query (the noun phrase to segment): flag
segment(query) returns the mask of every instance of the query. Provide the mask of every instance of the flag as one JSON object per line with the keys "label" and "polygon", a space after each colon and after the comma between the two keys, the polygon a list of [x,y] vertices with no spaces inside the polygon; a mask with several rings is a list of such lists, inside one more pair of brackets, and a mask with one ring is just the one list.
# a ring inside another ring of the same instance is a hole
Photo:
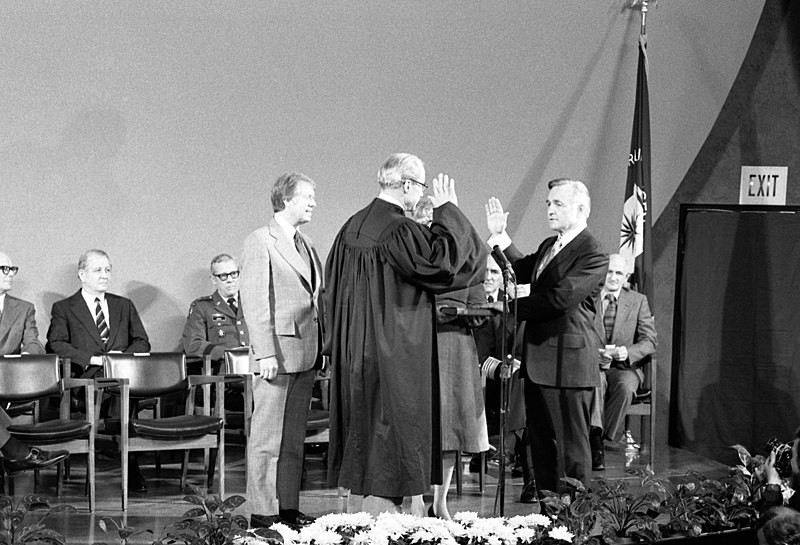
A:
{"label": "flag", "polygon": [[646,49],[646,35],[640,33],[639,40],[638,63],[634,115],[630,151],[628,158],[627,178],[622,219],[619,252],[634,268],[629,282],[633,288],[647,296],[652,309],[654,305],[653,290],[651,236],[652,215],[651,190],[651,159],[648,79],[648,63]]}

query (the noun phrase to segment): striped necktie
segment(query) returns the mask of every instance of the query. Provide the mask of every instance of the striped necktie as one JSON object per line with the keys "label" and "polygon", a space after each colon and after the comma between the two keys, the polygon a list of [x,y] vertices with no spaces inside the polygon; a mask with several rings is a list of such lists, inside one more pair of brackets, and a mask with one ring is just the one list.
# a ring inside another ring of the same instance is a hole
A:
{"label": "striped necktie", "polygon": [[101,338],[101,340],[104,345],[108,342],[109,336],[109,328],[106,321],[103,311],[101,303],[99,298],[95,298],[96,307],[95,311],[96,315],[96,325]]}
{"label": "striped necktie", "polygon": [[537,269],[536,276],[537,280],[541,273],[549,263],[561,249],[562,244],[561,241],[561,235],[559,234],[556,240],[551,248],[545,256],[540,263],[539,267]]}
{"label": "striped necktie", "polygon": [[607,302],[606,308],[604,312],[603,319],[607,342],[611,342],[617,311],[617,301],[613,294],[607,294],[605,298]]}

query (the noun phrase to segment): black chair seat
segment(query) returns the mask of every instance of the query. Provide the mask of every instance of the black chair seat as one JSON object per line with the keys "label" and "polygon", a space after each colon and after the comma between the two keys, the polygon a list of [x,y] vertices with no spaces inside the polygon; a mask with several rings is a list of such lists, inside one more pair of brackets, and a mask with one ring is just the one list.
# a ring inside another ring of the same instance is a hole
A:
{"label": "black chair seat", "polygon": [[137,435],[145,437],[182,438],[203,436],[218,431],[222,426],[222,421],[219,417],[196,415],[184,415],[159,419],[130,419],[132,430]]}
{"label": "black chair seat", "polygon": [[9,426],[8,431],[16,438],[25,443],[37,445],[39,444],[56,443],[89,436],[91,429],[91,423],[79,420],[54,420],[32,424],[22,424]]}
{"label": "black chair seat", "polygon": [[307,431],[312,431],[326,428],[330,426],[330,416],[329,411],[311,409],[309,412],[307,422]]}

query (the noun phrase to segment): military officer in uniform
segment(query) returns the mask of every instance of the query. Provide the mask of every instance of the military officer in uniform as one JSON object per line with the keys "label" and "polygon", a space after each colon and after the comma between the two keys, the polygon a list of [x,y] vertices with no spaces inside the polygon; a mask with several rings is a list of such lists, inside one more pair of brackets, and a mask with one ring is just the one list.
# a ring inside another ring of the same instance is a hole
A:
{"label": "military officer in uniform", "polygon": [[187,356],[203,358],[209,354],[212,359],[212,371],[217,374],[225,351],[234,348],[249,346],[249,338],[248,329],[239,302],[239,265],[233,257],[227,254],[220,254],[212,259],[210,267],[211,281],[216,290],[213,294],[201,297],[192,302],[183,332],[182,339],[184,350]]}

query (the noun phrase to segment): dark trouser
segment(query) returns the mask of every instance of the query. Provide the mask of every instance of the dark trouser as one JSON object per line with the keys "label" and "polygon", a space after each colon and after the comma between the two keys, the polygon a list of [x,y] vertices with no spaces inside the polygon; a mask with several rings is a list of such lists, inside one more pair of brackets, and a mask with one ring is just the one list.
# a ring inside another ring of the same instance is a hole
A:
{"label": "dark trouser", "polygon": [[527,422],[533,457],[533,468],[539,491],[548,490],[555,492],[565,489],[560,477],[565,476],[579,480],[588,488],[591,476],[591,452],[589,442],[590,413],[593,388],[562,388],[539,385],[528,381],[525,387]]}

